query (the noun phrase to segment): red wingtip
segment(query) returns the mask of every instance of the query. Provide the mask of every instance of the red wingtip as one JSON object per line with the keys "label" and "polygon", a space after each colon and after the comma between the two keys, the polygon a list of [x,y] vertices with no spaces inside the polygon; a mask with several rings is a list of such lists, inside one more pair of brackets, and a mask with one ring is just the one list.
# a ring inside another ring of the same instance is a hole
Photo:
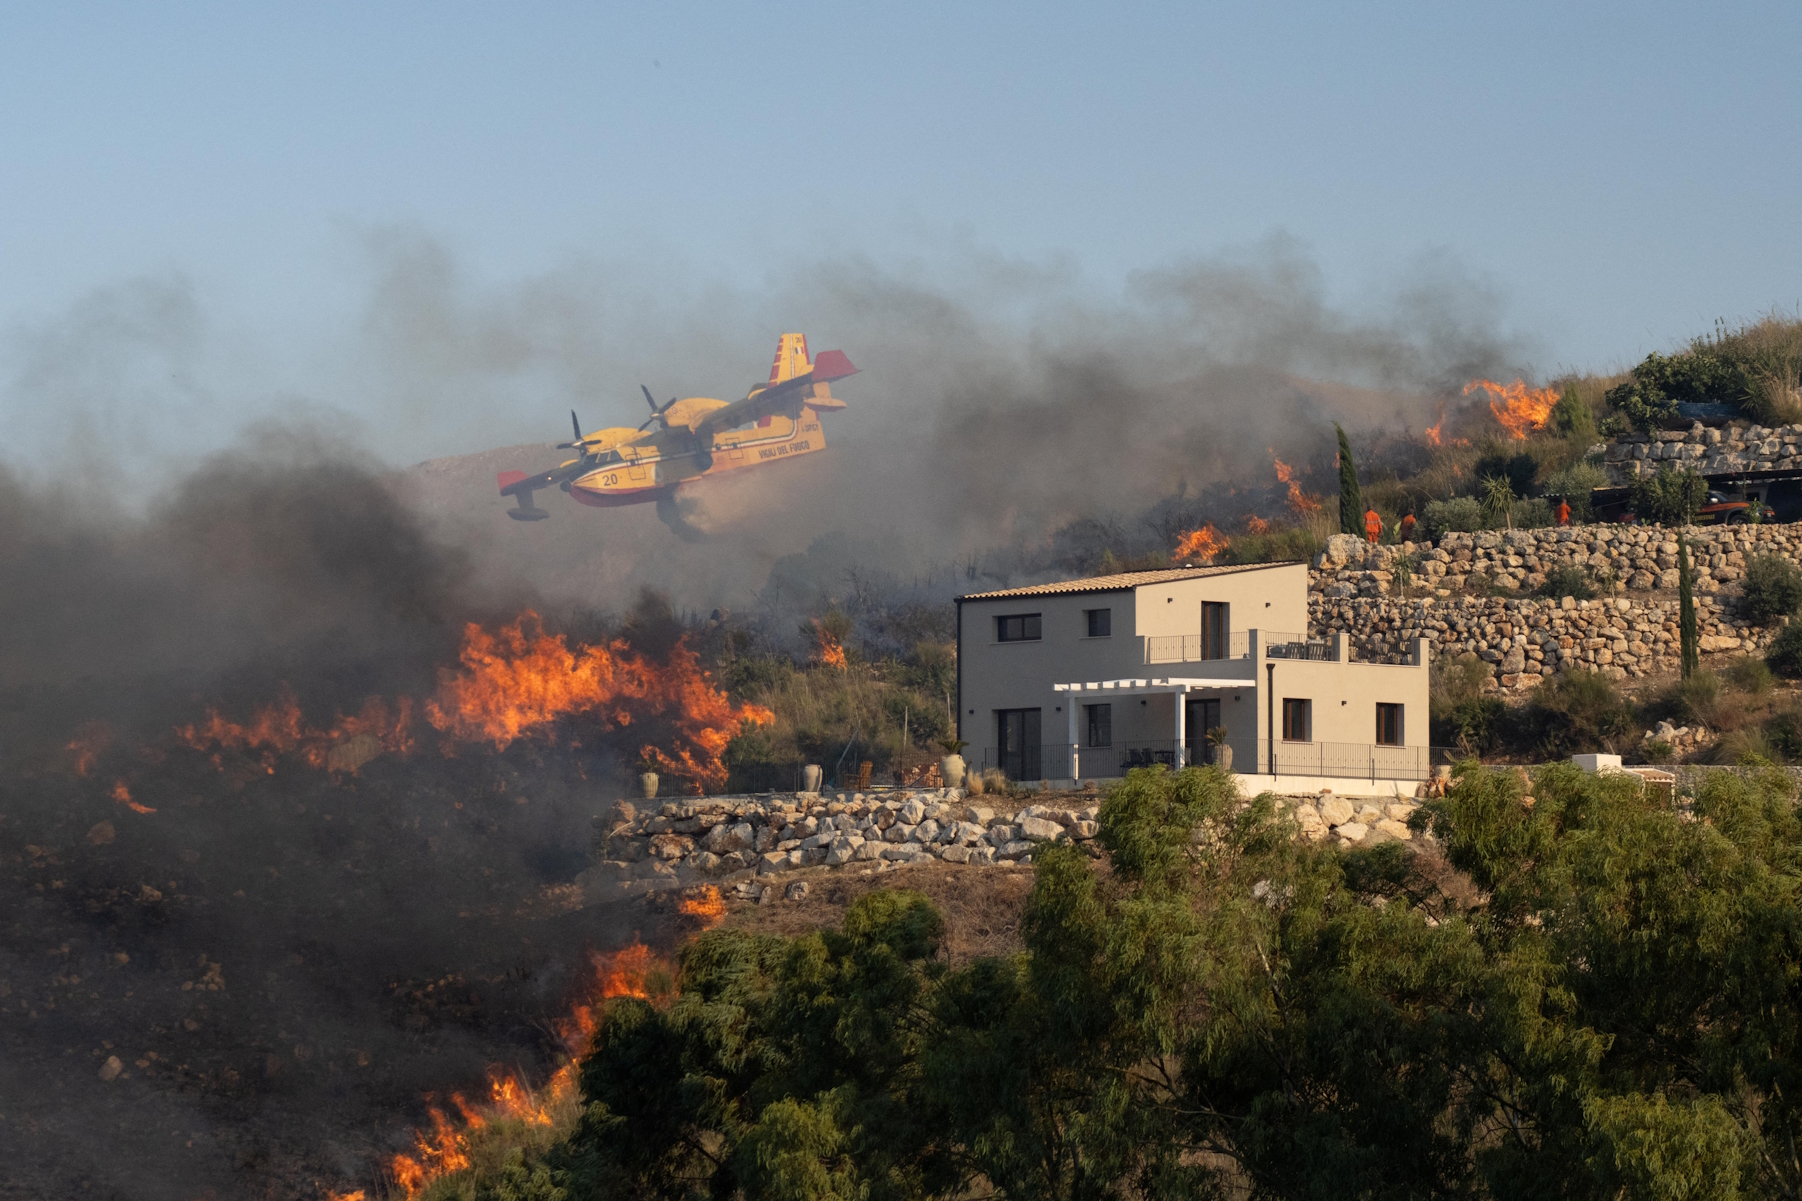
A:
{"label": "red wingtip", "polygon": [[813,361],[812,378],[817,381],[827,382],[857,374],[858,370],[843,352],[838,350],[821,351]]}
{"label": "red wingtip", "polygon": [[498,473],[497,477],[498,485],[504,495],[506,488],[527,478],[528,473],[520,470],[511,470]]}

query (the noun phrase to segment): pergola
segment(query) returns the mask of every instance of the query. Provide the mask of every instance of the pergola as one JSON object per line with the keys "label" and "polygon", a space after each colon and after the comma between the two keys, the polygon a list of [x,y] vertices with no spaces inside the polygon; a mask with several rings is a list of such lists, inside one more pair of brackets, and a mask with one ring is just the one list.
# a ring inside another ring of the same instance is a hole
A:
{"label": "pergola", "polygon": [[1256,688],[1256,679],[1243,677],[1206,678],[1200,677],[1171,678],[1160,679],[1123,679],[1095,682],[1076,682],[1053,684],[1054,692],[1067,694],[1068,736],[1071,752],[1072,779],[1080,779],[1080,741],[1078,736],[1077,705],[1085,701],[1104,701],[1115,697],[1170,694],[1174,697],[1174,757],[1176,767],[1185,766],[1187,708],[1185,697],[1189,692]]}

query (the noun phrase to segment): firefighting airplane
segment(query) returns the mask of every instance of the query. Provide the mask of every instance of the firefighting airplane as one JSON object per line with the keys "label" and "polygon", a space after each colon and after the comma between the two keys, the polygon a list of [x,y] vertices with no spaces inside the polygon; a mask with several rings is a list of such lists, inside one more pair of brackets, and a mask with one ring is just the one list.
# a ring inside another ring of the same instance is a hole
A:
{"label": "firefighting airplane", "polygon": [[843,352],[831,349],[810,360],[804,334],[781,334],[767,384],[754,386],[744,399],[731,402],[699,397],[673,398],[661,407],[641,384],[651,415],[640,427],[614,427],[583,435],[575,412],[570,413],[576,440],[558,447],[578,450],[578,457],[534,476],[518,470],[498,474],[501,495],[515,497],[516,507],[506,512],[517,521],[537,521],[551,514],[532,503],[536,490],[556,486],[587,506],[608,507],[667,500],[678,487],[702,478],[813,453],[825,447],[818,414],[845,409],[845,403],[831,395],[829,384],[858,372]]}

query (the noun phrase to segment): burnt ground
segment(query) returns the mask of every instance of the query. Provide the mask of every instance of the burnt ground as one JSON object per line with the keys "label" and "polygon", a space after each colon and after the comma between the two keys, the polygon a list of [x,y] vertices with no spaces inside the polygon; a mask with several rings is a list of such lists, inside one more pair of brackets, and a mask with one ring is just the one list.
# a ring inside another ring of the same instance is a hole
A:
{"label": "burnt ground", "polygon": [[[181,751],[155,762],[104,762],[83,778],[63,769],[24,770],[0,785],[0,1198],[320,1198],[325,1190],[380,1183],[380,1168],[450,1090],[481,1090],[489,1065],[504,1065],[540,1079],[561,1051],[554,1027],[593,980],[589,951],[614,949],[639,934],[655,948],[681,928],[662,908],[641,901],[586,908],[576,884],[602,789],[586,782],[586,766],[570,753],[383,756],[348,778],[290,763],[224,762]],[[115,777],[126,780],[139,814],[111,795]]]}

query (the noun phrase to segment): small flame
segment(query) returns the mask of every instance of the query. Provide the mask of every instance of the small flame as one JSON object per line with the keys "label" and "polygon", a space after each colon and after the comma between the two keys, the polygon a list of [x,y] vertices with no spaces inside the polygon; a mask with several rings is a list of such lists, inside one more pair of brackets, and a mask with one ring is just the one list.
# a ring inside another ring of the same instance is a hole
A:
{"label": "small flame", "polygon": [[1438,448],[1443,445],[1442,434],[1446,413],[1445,405],[1443,403],[1439,406],[1438,415],[1438,421],[1432,426],[1425,428],[1424,437],[1428,446]]}
{"label": "small flame", "polygon": [[686,916],[701,918],[704,929],[711,929],[719,925],[726,913],[726,906],[716,886],[710,884],[703,886],[695,896],[684,898],[678,906],[679,912]]}
{"label": "small flame", "polygon": [[121,803],[134,812],[141,814],[152,814],[157,812],[156,808],[141,804],[133,800],[129,788],[123,779],[115,781],[110,793],[111,798],[116,802]]}
{"label": "small flame", "polygon": [[99,755],[107,749],[111,741],[110,728],[103,722],[94,721],[84,724],[64,749],[74,756],[74,768],[77,776],[86,777],[96,764]]}
{"label": "small flame", "polygon": [[816,662],[823,666],[843,669],[847,668],[847,659],[842,644],[835,636],[825,629],[821,620],[817,618],[811,618],[815,633],[816,645],[814,657]]}
{"label": "small flame", "polygon": [[1254,535],[1261,535],[1267,533],[1271,527],[1272,523],[1256,515],[1248,515],[1245,519],[1246,528],[1248,533]]}
{"label": "small flame", "polygon": [[1294,469],[1277,457],[1272,448],[1273,463],[1278,480],[1287,486],[1289,504],[1296,513],[1304,516],[1318,511],[1323,507],[1319,497],[1304,492],[1293,479]]}
{"label": "small flame", "polygon": [[1230,547],[1230,539],[1219,532],[1210,521],[1199,529],[1182,533],[1172,556],[1178,561],[1195,561],[1209,562]]}
{"label": "small flame", "polygon": [[1544,427],[1560,395],[1554,388],[1528,389],[1521,379],[1506,385],[1485,379],[1470,381],[1463,389],[1465,396],[1480,390],[1490,395],[1489,407],[1498,422],[1516,439],[1525,440],[1530,432]]}
{"label": "small flame", "polygon": [[[391,712],[382,698],[369,697],[358,715],[337,718],[330,729],[322,730],[307,727],[293,691],[284,683],[274,704],[259,708],[246,723],[234,723],[210,707],[204,721],[176,728],[176,736],[186,745],[200,751],[244,750],[258,753],[266,771],[272,774],[278,756],[295,752],[310,766],[354,771],[356,766],[384,750],[405,755],[412,751],[412,700],[403,696]],[[368,753],[356,754],[367,745]]]}

